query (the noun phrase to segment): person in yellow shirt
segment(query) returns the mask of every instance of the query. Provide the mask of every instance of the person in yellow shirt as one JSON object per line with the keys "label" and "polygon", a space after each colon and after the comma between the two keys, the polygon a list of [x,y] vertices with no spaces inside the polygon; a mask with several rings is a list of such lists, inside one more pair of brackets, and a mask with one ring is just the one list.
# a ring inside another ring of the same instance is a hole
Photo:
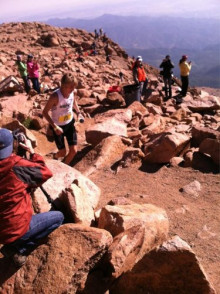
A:
{"label": "person in yellow shirt", "polygon": [[187,92],[189,81],[189,74],[191,70],[191,61],[188,62],[188,56],[184,55],[183,55],[179,62],[180,74],[181,75],[182,89],[181,93],[182,97],[185,97]]}

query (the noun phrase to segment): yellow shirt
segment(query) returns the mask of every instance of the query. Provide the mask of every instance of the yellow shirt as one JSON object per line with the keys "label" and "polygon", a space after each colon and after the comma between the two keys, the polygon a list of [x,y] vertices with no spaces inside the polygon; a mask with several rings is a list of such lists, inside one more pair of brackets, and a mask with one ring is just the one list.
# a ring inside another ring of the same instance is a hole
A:
{"label": "yellow shirt", "polygon": [[191,68],[191,64],[187,63],[189,62],[184,61],[183,62],[179,64],[180,72],[181,76],[188,76],[190,72]]}

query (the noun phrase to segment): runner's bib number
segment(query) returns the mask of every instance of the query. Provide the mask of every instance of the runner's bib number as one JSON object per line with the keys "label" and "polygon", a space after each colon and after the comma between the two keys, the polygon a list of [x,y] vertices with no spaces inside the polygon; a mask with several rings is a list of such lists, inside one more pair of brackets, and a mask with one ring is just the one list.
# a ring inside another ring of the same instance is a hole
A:
{"label": "runner's bib number", "polygon": [[71,113],[67,114],[63,116],[60,116],[59,118],[59,122],[62,123],[67,121],[71,119]]}

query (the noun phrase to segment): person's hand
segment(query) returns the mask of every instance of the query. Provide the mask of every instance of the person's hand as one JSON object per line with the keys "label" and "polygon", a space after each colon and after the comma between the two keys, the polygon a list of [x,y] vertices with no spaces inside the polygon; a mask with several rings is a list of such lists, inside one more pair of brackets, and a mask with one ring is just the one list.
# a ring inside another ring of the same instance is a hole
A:
{"label": "person's hand", "polygon": [[22,135],[23,137],[24,142],[19,142],[19,146],[20,146],[31,154],[34,154],[34,149],[33,149],[31,141],[28,139],[27,139],[25,135]]}
{"label": "person's hand", "polygon": [[54,130],[57,135],[61,135],[63,133],[63,129],[60,127],[58,126],[56,126],[55,125]]}

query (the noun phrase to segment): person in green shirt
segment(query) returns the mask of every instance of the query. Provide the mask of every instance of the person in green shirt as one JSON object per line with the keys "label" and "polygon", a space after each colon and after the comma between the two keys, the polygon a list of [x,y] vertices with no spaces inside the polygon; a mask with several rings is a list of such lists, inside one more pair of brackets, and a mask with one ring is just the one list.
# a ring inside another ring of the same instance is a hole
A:
{"label": "person in green shirt", "polygon": [[22,61],[21,55],[17,55],[16,66],[17,64],[18,70],[24,82],[24,87],[27,94],[29,93],[31,86],[30,88],[30,83],[28,78],[27,69],[27,65],[24,63]]}

